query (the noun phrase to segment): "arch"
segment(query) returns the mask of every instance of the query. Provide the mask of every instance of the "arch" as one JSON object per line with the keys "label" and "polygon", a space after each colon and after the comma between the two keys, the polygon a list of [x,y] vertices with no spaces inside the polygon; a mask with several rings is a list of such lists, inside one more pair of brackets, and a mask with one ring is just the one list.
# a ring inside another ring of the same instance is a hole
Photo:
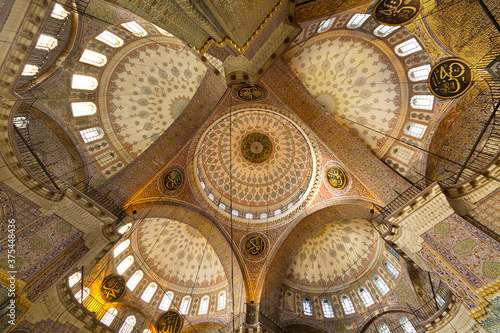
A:
{"label": "arch", "polygon": [[357,329],[354,333],[372,332],[368,330],[371,325],[375,323],[376,325],[378,319],[386,315],[393,315],[399,313],[403,315],[412,316],[411,312],[408,312],[408,308],[404,306],[399,305],[397,306],[391,306],[377,309],[372,312],[365,314],[365,318],[359,320],[359,325]]}

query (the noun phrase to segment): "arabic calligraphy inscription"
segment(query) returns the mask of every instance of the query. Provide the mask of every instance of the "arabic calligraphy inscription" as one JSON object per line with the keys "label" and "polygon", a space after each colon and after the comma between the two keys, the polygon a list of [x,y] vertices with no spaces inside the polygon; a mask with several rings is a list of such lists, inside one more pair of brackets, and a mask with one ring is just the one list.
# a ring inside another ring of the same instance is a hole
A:
{"label": "arabic calligraphy inscription", "polygon": [[246,241],[245,240],[244,248],[246,252],[249,256],[255,257],[260,256],[265,252],[266,248],[266,243],[264,239],[260,236],[258,235],[254,235],[249,237],[248,237]]}
{"label": "arabic calligraphy inscription", "polygon": [[347,179],[346,175],[342,169],[336,166],[332,166],[326,170],[326,178],[328,182],[329,185],[333,188],[337,190],[340,190],[346,187],[348,179]]}
{"label": "arabic calligraphy inscription", "polygon": [[124,295],[125,291],[126,282],[123,276],[119,275],[113,275],[106,277],[101,285],[100,291],[101,295],[105,301],[110,302],[114,302],[121,298]]}
{"label": "arabic calligraphy inscription", "polygon": [[381,24],[393,26],[405,24],[413,20],[418,14],[421,6],[420,4],[420,0],[383,0],[376,4],[374,9],[373,16],[376,21]]}
{"label": "arabic calligraphy inscription", "polygon": [[176,310],[170,310],[163,313],[159,318],[156,324],[156,326],[158,333],[176,333],[180,332],[183,326],[183,319],[181,315]]}
{"label": "arabic calligraphy inscription", "polygon": [[467,91],[471,85],[472,81],[472,74],[468,65],[458,58],[450,58],[440,62],[434,66],[428,78],[428,84],[429,88],[434,95],[440,98],[447,99],[458,97]]}
{"label": "arabic calligraphy inscription", "polygon": [[169,192],[174,192],[178,190],[182,185],[183,181],[183,175],[181,171],[177,169],[170,169],[165,175],[163,179],[163,185],[165,189]]}

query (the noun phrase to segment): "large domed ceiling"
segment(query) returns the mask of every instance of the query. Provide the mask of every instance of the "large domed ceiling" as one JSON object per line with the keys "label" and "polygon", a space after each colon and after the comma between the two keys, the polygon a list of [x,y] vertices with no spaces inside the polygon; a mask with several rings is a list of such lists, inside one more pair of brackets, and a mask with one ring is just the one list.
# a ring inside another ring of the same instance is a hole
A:
{"label": "large domed ceiling", "polygon": [[137,258],[148,267],[144,270],[153,276],[155,280],[169,289],[180,292],[191,292],[191,288],[198,288],[198,292],[206,292],[219,289],[227,285],[227,280],[221,262],[212,247],[204,236],[192,227],[180,222],[163,218],[146,218],[141,221],[139,226],[132,235],[132,246]]}
{"label": "large domed ceiling", "polygon": [[387,135],[394,136],[398,134],[404,120],[404,114],[400,111],[406,109],[403,104],[407,102],[408,94],[400,84],[400,80],[406,81],[401,65],[394,52],[383,43],[364,33],[351,31],[333,31],[313,38],[304,45],[291,49],[286,55],[290,65],[307,89],[319,102],[330,113],[354,136],[379,157],[383,156],[393,143],[387,140]]}
{"label": "large domed ceiling", "polygon": [[221,212],[227,217],[231,216],[237,223],[254,226],[275,222],[291,213],[306,200],[311,191],[313,180],[316,176],[316,154],[308,137],[291,118],[277,112],[266,110],[253,109],[249,110],[234,111],[231,116],[226,115],[208,127],[197,141],[193,169],[199,193],[211,207]]}
{"label": "large domed ceiling", "polygon": [[101,115],[106,133],[123,155],[130,162],[139,155],[157,138],[167,129],[182,112],[196,91],[204,76],[206,69],[202,62],[178,39],[171,37],[153,37],[141,39],[126,46],[114,56],[104,71],[99,92],[99,109],[104,110]]}
{"label": "large domed ceiling", "polygon": [[368,220],[360,219],[347,219],[327,224],[314,230],[304,242],[288,267],[284,283],[297,289],[313,291],[324,291],[327,287],[329,292],[341,289],[355,281],[374,266],[381,251],[379,236]]}

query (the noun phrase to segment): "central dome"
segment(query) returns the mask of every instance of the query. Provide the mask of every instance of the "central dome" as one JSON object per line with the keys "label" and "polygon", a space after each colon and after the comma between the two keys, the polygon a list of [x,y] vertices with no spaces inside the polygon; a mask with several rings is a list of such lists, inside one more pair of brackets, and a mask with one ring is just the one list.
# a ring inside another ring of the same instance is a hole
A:
{"label": "central dome", "polygon": [[234,111],[231,116],[226,115],[207,128],[198,141],[194,160],[194,170],[199,191],[211,207],[223,212],[226,217],[232,216],[234,220],[253,225],[271,222],[288,215],[304,201],[312,186],[312,179],[316,172],[316,161],[311,143],[302,129],[290,118],[274,111],[253,109],[249,110]]}

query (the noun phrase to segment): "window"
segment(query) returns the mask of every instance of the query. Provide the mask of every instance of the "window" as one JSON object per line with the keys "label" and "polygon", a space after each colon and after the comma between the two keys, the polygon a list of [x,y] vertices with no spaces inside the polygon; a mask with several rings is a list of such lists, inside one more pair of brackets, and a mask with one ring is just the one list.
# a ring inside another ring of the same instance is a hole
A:
{"label": "window", "polygon": [[149,329],[145,329],[145,331],[144,329],[142,333],[152,333]]}
{"label": "window", "polygon": [[398,259],[399,259],[400,256],[399,255],[388,243],[385,243],[385,246],[388,251]]}
{"label": "window", "polygon": [[422,50],[421,46],[420,45],[415,38],[413,38],[400,44],[395,47],[395,53],[400,56],[403,57],[409,55],[418,51]]}
{"label": "window", "polygon": [[362,287],[358,289],[358,293],[365,307],[368,307],[374,304],[374,301],[371,295],[365,287]]}
{"label": "window", "polygon": [[161,302],[160,301],[159,309],[165,311],[167,311],[169,308],[173,299],[174,295],[172,291],[169,291],[165,293]]}
{"label": "window", "polygon": [[402,317],[400,320],[401,327],[402,327],[405,333],[417,333],[411,322],[409,321],[407,317]]}
{"label": "window", "polygon": [[226,306],[226,293],[225,291],[221,291],[218,296],[217,309],[217,311],[224,309]]}
{"label": "window", "polygon": [[382,324],[378,326],[378,329],[379,333],[391,333],[389,327],[384,323],[382,323]]}
{"label": "window", "polygon": [[13,123],[16,127],[21,128],[27,128],[28,124],[28,119],[25,117],[23,116],[13,117]]}
{"label": "window", "polygon": [[198,315],[202,315],[207,314],[208,310],[209,302],[209,296],[203,296],[200,302],[199,311],[198,310]]}
{"label": "window", "polygon": [[114,252],[114,256],[115,258],[121,253],[129,246],[130,242],[129,238],[121,243],[115,248],[113,252]]}
{"label": "window", "polygon": [[293,304],[294,302],[292,293],[289,291],[287,291],[284,298],[284,302],[285,308],[294,310],[293,309]]}
{"label": "window", "polygon": [[105,65],[107,61],[107,57],[99,53],[86,49],[83,53],[79,60],[81,62],[85,63],[99,67],[101,67]]}
{"label": "window", "polygon": [[210,193],[208,196],[211,201],[214,201],[214,195]]}
{"label": "window", "polygon": [[261,213],[260,218],[261,219],[267,219],[267,213]]}
{"label": "window", "polygon": [[313,311],[311,302],[309,298],[305,297],[303,300],[303,311],[304,315],[309,316],[313,316]]}
{"label": "window", "polygon": [[429,65],[424,65],[422,66],[421,66],[409,69],[408,74],[409,79],[412,81],[417,81],[426,80],[431,70],[431,66]]}
{"label": "window", "polygon": [[87,143],[100,139],[104,137],[104,133],[102,129],[99,127],[94,127],[83,130],[81,130],[80,133],[85,143]]}
{"label": "window", "polygon": [[419,123],[409,122],[405,125],[404,132],[404,133],[414,137],[420,139],[422,138],[426,130],[427,126]]}
{"label": "window", "polygon": [[39,38],[35,47],[37,49],[45,50],[48,51],[54,49],[57,45],[57,39],[51,36],[46,35],[42,34]]}
{"label": "window", "polygon": [[72,85],[72,89],[87,90],[94,90],[97,88],[98,84],[97,80],[95,78],[83,75],[79,75],[75,74],[73,76]]}
{"label": "window", "polygon": [[179,313],[183,315],[184,315],[188,314],[191,300],[191,297],[189,296],[184,296],[182,300],[181,304],[179,308]]}
{"label": "window", "polygon": [[445,303],[444,299],[438,294],[436,294],[436,300],[439,307],[442,307]]}
{"label": "window", "polygon": [[226,206],[225,204],[221,203],[220,202],[219,207],[221,210],[225,210]]}
{"label": "window", "polygon": [[124,273],[133,263],[134,262],[134,258],[131,256],[129,256],[123,260],[117,267],[117,271],[120,275]]}
{"label": "window", "polygon": [[408,148],[398,145],[394,145],[389,152],[389,155],[397,159],[403,163],[408,165],[410,161],[413,156],[414,152],[414,151]]}
{"label": "window", "polygon": [[239,211],[234,209],[232,211],[232,215],[235,216],[239,216]]}
{"label": "window", "polygon": [[147,36],[147,33],[145,29],[135,21],[130,21],[132,22],[129,22],[121,24],[124,28],[128,30],[134,35],[137,37],[142,37]]}
{"label": "window", "polygon": [[141,270],[137,270],[127,282],[127,286],[132,292],[143,278],[143,273]]}
{"label": "window", "polygon": [[322,33],[328,31],[332,26],[335,20],[335,16],[334,18],[330,18],[321,22],[320,27],[319,25],[318,33]]}
{"label": "window", "polygon": [[341,303],[345,314],[347,315],[355,313],[355,310],[353,304],[348,295],[342,295],[341,298]]}
{"label": "window", "polygon": [[377,275],[376,274],[373,278],[374,283],[382,295],[385,295],[390,289],[384,280]]}
{"label": "window", "polygon": [[73,274],[68,278],[68,281],[69,287],[72,287],[81,280],[81,273],[79,272],[77,272]]}
{"label": "window", "polygon": [[393,32],[400,28],[400,26],[393,26],[379,25],[374,31],[374,35],[381,38],[386,37]]}
{"label": "window", "polygon": [[325,298],[323,298],[321,303],[322,305],[323,313],[325,318],[334,318],[334,314],[332,305],[329,299]]}
{"label": "window", "polygon": [[110,32],[106,30],[96,37],[96,40],[100,41],[112,47],[116,48],[121,47],[124,43],[124,42],[121,38]]}
{"label": "window", "polygon": [[246,213],[245,218],[248,219],[253,219],[253,214],[251,213]]}
{"label": "window", "polygon": [[32,76],[38,73],[39,69],[39,67],[35,65],[26,64],[21,75],[24,76]]}
{"label": "window", "polygon": [[136,319],[135,316],[131,315],[132,316],[128,316],[125,321],[121,327],[119,331],[119,333],[131,333],[136,323]]}
{"label": "window", "polygon": [[125,233],[131,228],[132,224],[133,223],[129,223],[123,226],[118,229],[118,233],[123,234]]}
{"label": "window", "polygon": [[51,17],[59,20],[63,20],[64,19],[68,16],[69,12],[64,9],[64,7],[59,4],[56,3],[52,12]]}
{"label": "window", "polygon": [[117,311],[116,308],[111,308],[107,310],[107,311],[103,316],[100,321],[107,326],[108,326],[112,323],[114,319],[117,315]]}
{"label": "window", "polygon": [[411,107],[417,109],[432,110],[433,107],[434,97],[433,95],[416,95],[411,98],[410,103]]}
{"label": "window", "polygon": [[277,209],[276,211],[275,209],[274,216],[276,216],[282,213],[282,210],[281,209]]}
{"label": "window", "polygon": [[149,303],[157,289],[157,284],[153,282],[151,282],[145,290],[142,295],[141,298],[143,300],[147,303]]}
{"label": "window", "polygon": [[97,109],[96,105],[92,102],[78,102],[76,103],[71,103],[73,116],[75,117],[91,115],[95,114]]}
{"label": "window", "polygon": [[90,294],[90,290],[88,288],[84,287],[83,290],[83,294],[82,296],[82,291],[80,290],[74,294],[75,298],[76,299],[78,303],[82,303]]}
{"label": "window", "polygon": [[347,26],[346,27],[350,29],[355,29],[360,27],[370,16],[369,14],[355,14],[347,24]]}
{"label": "window", "polygon": [[116,153],[113,148],[95,156],[95,158],[101,168],[109,164],[113,161],[116,160]]}
{"label": "window", "polygon": [[383,265],[393,278],[396,280],[399,274],[399,273],[396,269],[392,264],[385,260],[383,261]]}
{"label": "window", "polygon": [[173,36],[172,34],[165,30],[153,24],[154,27],[162,34],[166,36]]}

